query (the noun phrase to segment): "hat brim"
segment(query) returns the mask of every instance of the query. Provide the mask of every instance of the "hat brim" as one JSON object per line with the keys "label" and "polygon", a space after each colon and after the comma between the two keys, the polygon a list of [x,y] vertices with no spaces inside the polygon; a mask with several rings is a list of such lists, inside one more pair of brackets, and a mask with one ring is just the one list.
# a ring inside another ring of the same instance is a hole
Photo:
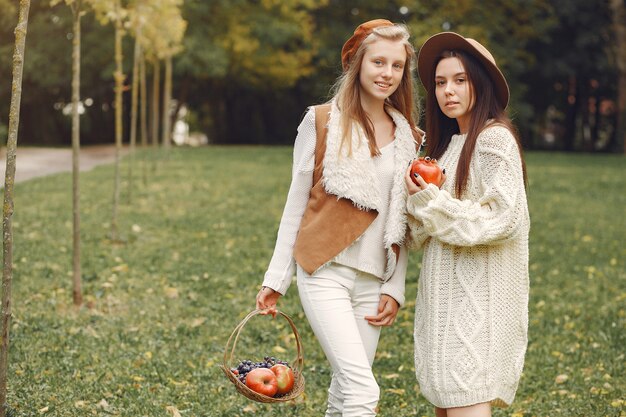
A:
{"label": "hat brim", "polygon": [[507,107],[510,96],[509,88],[504,76],[498,67],[464,37],[454,32],[443,32],[432,36],[423,44],[419,51],[418,58],[418,73],[421,81],[428,92],[434,85],[434,69],[435,62],[442,51],[449,50],[461,50],[468,53],[477,59],[484,67],[494,84],[496,96],[503,108]]}

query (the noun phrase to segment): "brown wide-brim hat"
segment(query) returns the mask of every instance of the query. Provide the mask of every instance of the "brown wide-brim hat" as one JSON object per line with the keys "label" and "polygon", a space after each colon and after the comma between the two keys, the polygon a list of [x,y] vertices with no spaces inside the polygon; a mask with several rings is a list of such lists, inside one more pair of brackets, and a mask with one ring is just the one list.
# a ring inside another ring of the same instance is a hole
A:
{"label": "brown wide-brim hat", "polygon": [[434,87],[434,80],[435,62],[442,52],[448,50],[461,50],[475,57],[484,67],[493,82],[495,89],[495,94],[500,104],[506,109],[510,96],[509,88],[504,76],[498,67],[493,56],[485,47],[475,40],[470,38],[466,38],[454,32],[442,32],[432,36],[424,43],[419,51],[418,60],[418,73],[421,81],[428,92]]}

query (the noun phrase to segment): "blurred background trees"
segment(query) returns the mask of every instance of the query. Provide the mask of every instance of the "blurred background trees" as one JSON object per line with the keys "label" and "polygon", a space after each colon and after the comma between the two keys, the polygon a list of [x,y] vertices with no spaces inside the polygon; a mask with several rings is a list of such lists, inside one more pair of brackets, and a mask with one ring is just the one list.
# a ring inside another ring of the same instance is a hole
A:
{"label": "blurred background trees", "polygon": [[[624,112],[626,82],[624,52],[624,0],[517,0],[506,2],[495,0],[392,0],[385,2],[370,0],[210,0],[154,0],[155,7],[166,11],[169,4],[182,10],[182,18],[167,24],[167,12],[160,13],[160,22],[144,27],[136,36],[136,26],[128,28],[135,37],[139,36],[151,87],[147,100],[154,100],[150,136],[166,144],[167,133],[181,108],[187,109],[186,120],[194,131],[204,132],[212,143],[292,144],[297,123],[308,105],[327,100],[330,87],[340,73],[340,50],[343,43],[359,23],[372,18],[384,18],[409,25],[416,50],[429,35],[446,29],[479,40],[492,50],[509,81],[512,92],[511,112],[528,148],[579,151],[624,152],[624,124],[618,115]],[[72,17],[69,8],[36,1],[31,7],[29,50],[24,73],[25,95],[22,100],[20,144],[70,145],[71,122],[66,114],[70,100]],[[112,143],[114,136],[114,27],[99,25],[91,13],[83,17],[81,88],[85,112],[81,117],[81,143]],[[6,129],[10,86],[10,50],[13,40],[11,25],[0,23],[0,134]],[[131,92],[134,38],[123,38],[123,68],[128,69],[124,90],[124,141],[128,143],[131,115]],[[6,0],[0,0],[0,20],[15,21],[16,9]],[[167,76],[171,62],[171,88],[164,86]],[[183,40],[175,36],[184,32]]]}

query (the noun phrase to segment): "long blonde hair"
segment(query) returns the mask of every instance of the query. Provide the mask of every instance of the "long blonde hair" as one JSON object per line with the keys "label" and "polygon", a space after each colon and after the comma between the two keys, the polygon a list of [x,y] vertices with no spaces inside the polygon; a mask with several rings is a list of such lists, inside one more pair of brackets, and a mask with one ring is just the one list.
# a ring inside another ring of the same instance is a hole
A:
{"label": "long blonde hair", "polygon": [[352,129],[353,123],[359,124],[363,130],[368,141],[369,148],[372,156],[381,154],[376,144],[373,124],[367,115],[361,104],[360,67],[368,46],[377,40],[382,39],[402,42],[405,48],[407,58],[400,84],[394,93],[387,99],[387,103],[402,114],[412,128],[416,127],[415,123],[418,112],[416,101],[413,96],[415,80],[413,73],[416,67],[416,55],[413,47],[408,40],[410,35],[406,26],[401,24],[375,28],[363,41],[356,52],[348,68],[338,79],[333,88],[333,97],[341,113],[341,122],[342,134],[341,147],[347,146],[349,156],[352,152]]}

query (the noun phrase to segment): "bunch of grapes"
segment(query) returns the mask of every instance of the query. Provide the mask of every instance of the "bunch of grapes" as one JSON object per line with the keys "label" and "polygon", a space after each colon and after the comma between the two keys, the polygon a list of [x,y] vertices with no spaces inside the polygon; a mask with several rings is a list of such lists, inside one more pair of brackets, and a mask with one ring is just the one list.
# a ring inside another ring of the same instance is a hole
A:
{"label": "bunch of grapes", "polygon": [[236,368],[231,368],[231,372],[236,375],[240,382],[245,383],[247,374],[254,369],[259,368],[266,368],[268,369],[277,364],[282,364],[286,366],[290,366],[287,361],[280,360],[274,357],[265,356],[263,362],[253,362],[249,360],[244,360],[239,363]]}

